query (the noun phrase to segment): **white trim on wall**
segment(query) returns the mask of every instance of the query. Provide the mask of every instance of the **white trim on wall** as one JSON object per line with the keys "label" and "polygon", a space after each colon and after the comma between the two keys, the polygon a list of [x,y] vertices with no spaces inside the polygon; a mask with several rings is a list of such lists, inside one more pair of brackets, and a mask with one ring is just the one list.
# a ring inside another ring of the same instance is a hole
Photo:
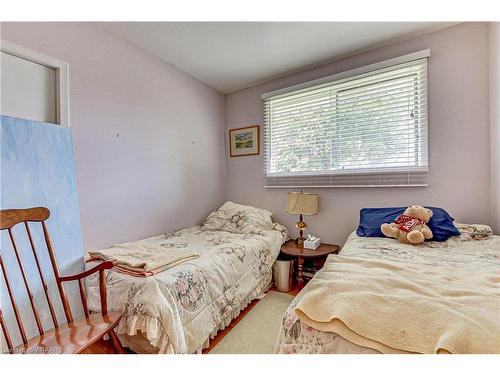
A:
{"label": "white trim on wall", "polygon": [[0,39],[0,50],[11,55],[54,69],[56,72],[56,121],[59,125],[70,127],[69,114],[69,64],[57,59],[6,40]]}

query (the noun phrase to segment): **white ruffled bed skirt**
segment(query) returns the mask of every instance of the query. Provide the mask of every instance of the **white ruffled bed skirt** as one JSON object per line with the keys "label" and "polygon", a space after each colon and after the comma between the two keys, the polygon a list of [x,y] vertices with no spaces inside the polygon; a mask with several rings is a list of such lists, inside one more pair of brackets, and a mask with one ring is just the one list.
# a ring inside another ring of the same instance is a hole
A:
{"label": "white ruffled bed skirt", "polygon": [[[177,354],[171,341],[158,318],[142,315],[131,315],[133,316],[123,317],[115,331],[116,331],[123,346],[127,347],[137,353],[152,354]],[[209,347],[210,341],[217,335],[219,331],[223,330],[255,299],[261,299],[272,284],[272,274],[270,271],[261,281],[243,300],[235,310],[226,318],[222,320],[210,334],[200,348],[194,352],[200,354],[202,350]]]}

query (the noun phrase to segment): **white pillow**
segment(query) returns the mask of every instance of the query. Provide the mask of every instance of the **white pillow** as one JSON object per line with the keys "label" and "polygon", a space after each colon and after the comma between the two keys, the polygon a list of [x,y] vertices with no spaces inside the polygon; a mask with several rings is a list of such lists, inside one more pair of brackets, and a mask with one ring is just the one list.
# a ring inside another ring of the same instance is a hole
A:
{"label": "white pillow", "polygon": [[271,218],[272,216],[272,212],[251,206],[239,204],[229,201],[207,216],[202,226],[202,230],[221,230],[241,234],[246,234],[255,233],[259,230],[272,230],[274,226]]}

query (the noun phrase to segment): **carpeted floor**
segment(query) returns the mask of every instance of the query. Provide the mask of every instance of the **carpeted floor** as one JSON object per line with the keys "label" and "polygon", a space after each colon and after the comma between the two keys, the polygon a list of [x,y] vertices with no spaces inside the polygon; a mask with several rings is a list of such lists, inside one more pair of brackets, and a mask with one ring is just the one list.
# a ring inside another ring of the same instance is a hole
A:
{"label": "carpeted floor", "polygon": [[281,322],[284,312],[295,296],[288,294],[275,291],[270,291],[266,296],[255,305],[231,331],[226,334],[208,354],[269,354],[273,353]]}

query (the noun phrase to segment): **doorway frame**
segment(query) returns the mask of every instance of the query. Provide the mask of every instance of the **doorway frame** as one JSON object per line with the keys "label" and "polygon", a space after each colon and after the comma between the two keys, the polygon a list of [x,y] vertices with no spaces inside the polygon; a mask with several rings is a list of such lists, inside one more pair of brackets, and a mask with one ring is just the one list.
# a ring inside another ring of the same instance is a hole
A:
{"label": "doorway frame", "polygon": [[69,64],[65,62],[39,52],[31,49],[6,40],[0,39],[0,50],[3,52],[25,60],[30,61],[55,70],[56,74],[56,123],[61,126],[70,127],[69,108]]}

